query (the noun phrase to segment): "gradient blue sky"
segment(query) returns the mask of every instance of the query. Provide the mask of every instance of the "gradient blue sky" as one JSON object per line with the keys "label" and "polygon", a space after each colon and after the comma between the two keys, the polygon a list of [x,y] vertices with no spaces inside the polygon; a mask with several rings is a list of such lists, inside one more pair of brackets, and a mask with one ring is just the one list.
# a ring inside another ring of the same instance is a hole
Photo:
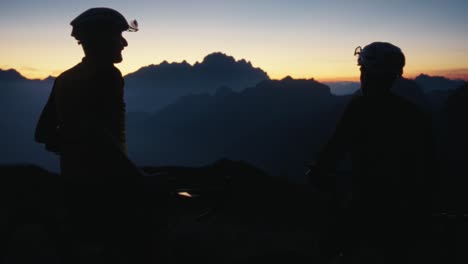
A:
{"label": "gradient blue sky", "polygon": [[39,78],[57,74],[77,63],[82,57],[81,48],[70,35],[71,29],[69,22],[80,13],[91,7],[105,6],[117,9],[129,20],[134,18],[139,21],[141,30],[135,33],[123,33],[130,45],[124,50],[124,62],[118,65],[123,73],[133,72],[143,66],[160,63],[164,60],[179,62],[185,60],[191,63],[202,60],[205,55],[217,51],[226,53],[238,59],[244,58],[252,62],[254,66],[263,68],[272,78],[281,78],[287,75],[299,78],[315,78],[321,80],[332,80],[357,79],[358,71],[353,53],[355,47],[375,41],[388,41],[400,46],[407,56],[406,75],[410,77],[422,72],[457,77],[468,78],[468,35],[465,30],[468,25],[468,1],[455,0],[439,1],[396,1],[339,1],[265,0],[211,1],[207,0],[189,1],[176,0],[168,1],[64,1],[52,0],[34,1],[14,0],[8,1],[0,0],[1,39],[0,44],[0,69],[15,68],[28,77]]}

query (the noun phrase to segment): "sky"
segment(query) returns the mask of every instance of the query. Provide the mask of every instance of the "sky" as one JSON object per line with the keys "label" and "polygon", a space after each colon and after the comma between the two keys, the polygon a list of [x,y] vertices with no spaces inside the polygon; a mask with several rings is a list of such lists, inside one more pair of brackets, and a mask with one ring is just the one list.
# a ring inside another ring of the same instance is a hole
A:
{"label": "sky", "polygon": [[75,39],[70,36],[71,30],[70,21],[88,8],[102,6],[114,8],[120,12],[129,20],[136,19],[141,27],[138,32],[125,32],[124,36],[130,44],[123,52],[124,61],[116,66],[125,74],[133,72],[144,66],[167,62],[201,62],[205,56],[213,52],[222,52],[239,59],[245,59],[266,71],[271,78],[280,79],[286,76],[297,78],[312,78],[323,81],[357,80],[359,72],[353,52],[356,46],[364,46],[374,41],[390,42],[400,47],[405,54],[407,59],[404,76],[411,78],[421,73],[468,79],[468,35],[465,30],[468,25],[468,0],[394,0],[390,1],[372,0],[231,0],[173,0],[163,1],[159,0],[69,1],[47,0],[36,1],[14,0],[0,0],[0,69],[15,69],[28,78],[44,78],[50,75],[55,76],[78,63],[83,56],[83,51]]}

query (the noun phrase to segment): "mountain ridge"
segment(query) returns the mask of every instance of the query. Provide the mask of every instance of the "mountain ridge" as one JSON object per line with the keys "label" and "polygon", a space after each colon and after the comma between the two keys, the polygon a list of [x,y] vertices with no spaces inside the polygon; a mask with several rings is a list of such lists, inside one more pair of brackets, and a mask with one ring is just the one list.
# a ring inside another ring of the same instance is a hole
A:
{"label": "mountain ridge", "polygon": [[0,69],[0,81],[18,81],[29,80],[18,72],[17,70],[13,69],[8,69],[6,70]]}
{"label": "mountain ridge", "polygon": [[204,58],[202,62],[198,62],[192,65],[184,61],[180,63],[169,63],[165,61],[157,65],[152,65],[144,67],[133,73],[125,76],[126,88],[126,98],[130,111],[144,111],[155,112],[161,109],[165,106],[175,101],[179,97],[191,94],[214,93],[219,87],[228,87],[236,91],[239,91],[245,88],[256,84],[261,81],[270,79],[266,72],[259,68],[253,67],[251,63],[246,61],[245,59],[237,60],[233,57],[220,52],[216,52],[208,55]]}

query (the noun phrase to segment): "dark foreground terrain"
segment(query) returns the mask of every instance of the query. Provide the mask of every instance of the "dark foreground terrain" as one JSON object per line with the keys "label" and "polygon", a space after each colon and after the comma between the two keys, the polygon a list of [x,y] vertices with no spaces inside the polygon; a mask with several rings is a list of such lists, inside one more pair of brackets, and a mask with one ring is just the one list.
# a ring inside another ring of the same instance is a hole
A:
{"label": "dark foreground terrain", "polygon": [[[152,222],[159,226],[153,250],[168,259],[168,263],[266,263],[271,262],[314,263],[318,255],[317,244],[319,236],[327,227],[327,216],[323,214],[318,197],[311,187],[291,183],[279,178],[273,178],[246,163],[223,160],[208,166],[196,168],[169,167],[143,168],[146,173],[145,186]],[[63,182],[60,177],[35,166],[2,166],[0,170],[0,199],[1,263],[62,263],[58,250],[60,243],[53,230],[59,230],[66,213],[63,201]],[[414,247],[414,263],[466,263],[466,243],[461,243],[467,234],[467,216],[452,214],[434,214],[428,236]]]}

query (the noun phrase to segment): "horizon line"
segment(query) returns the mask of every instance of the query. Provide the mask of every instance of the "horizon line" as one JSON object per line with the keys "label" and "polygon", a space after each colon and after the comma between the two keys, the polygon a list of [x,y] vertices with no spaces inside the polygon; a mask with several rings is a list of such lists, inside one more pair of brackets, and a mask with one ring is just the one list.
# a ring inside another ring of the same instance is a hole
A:
{"label": "horizon line", "polygon": [[[296,80],[314,80],[322,83],[345,82],[360,82],[360,76],[348,76],[326,77],[302,76],[298,77],[287,74],[281,77],[272,77],[265,71],[259,67],[253,67],[263,70],[268,76],[270,80],[281,80],[289,77]],[[451,70],[430,70],[426,72],[412,73],[405,75],[401,77],[408,79],[414,79],[422,75],[426,75],[432,77],[442,77],[451,80],[468,81],[468,73],[457,74],[457,69]],[[45,77],[29,77],[20,70],[15,68],[11,68],[5,69],[0,67],[0,71],[8,71],[13,70],[20,74],[20,76],[28,80],[33,81],[43,81],[50,78],[55,78],[59,75],[50,74]],[[137,71],[130,72],[123,74],[123,78],[138,71],[145,67],[152,66],[157,66],[161,64],[148,64],[150,65],[141,66]],[[178,62],[172,62],[175,63],[180,63]],[[444,72],[445,74],[441,73]]]}

